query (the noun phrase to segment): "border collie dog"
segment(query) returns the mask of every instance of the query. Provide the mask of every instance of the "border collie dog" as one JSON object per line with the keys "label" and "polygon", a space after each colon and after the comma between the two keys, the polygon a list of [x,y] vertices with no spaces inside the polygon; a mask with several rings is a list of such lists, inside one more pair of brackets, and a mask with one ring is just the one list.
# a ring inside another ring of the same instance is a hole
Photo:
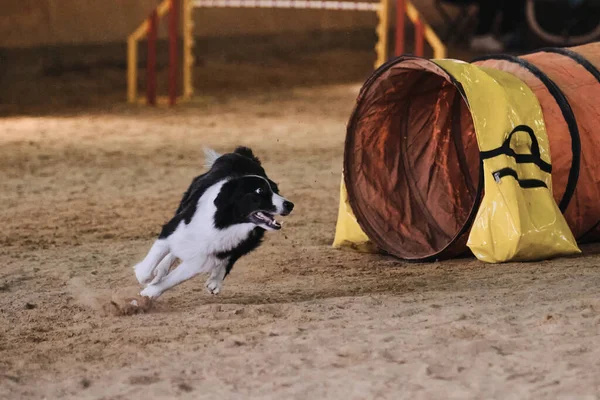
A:
{"label": "border collie dog", "polygon": [[[134,267],[137,280],[146,286],[139,295],[156,299],[165,291],[203,272],[210,273],[206,286],[209,292],[216,295],[221,291],[223,281],[239,258],[255,249],[261,244],[265,231],[281,229],[281,224],[275,220],[274,215],[286,216],[292,211],[294,204],[280,196],[277,184],[268,178],[260,162],[249,147],[238,147],[234,152],[222,155],[210,150],[205,150],[207,172],[195,178],[185,193],[173,218],[163,226],[162,231],[144,259]],[[169,270],[177,260],[182,261],[176,268]]]}

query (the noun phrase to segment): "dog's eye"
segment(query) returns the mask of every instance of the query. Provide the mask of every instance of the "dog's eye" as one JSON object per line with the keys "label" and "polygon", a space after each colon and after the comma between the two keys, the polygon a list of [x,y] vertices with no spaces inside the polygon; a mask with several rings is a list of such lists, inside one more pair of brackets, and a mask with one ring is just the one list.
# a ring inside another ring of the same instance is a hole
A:
{"label": "dog's eye", "polygon": [[258,188],[254,191],[256,192],[254,193],[261,194],[263,193],[263,189],[262,188]]}

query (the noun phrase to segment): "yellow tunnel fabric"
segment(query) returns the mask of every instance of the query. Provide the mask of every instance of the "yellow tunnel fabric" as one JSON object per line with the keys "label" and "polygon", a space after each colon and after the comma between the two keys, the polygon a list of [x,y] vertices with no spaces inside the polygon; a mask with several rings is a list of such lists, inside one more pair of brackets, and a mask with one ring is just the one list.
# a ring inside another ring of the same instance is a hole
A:
{"label": "yellow tunnel fabric", "polygon": [[340,248],[347,247],[362,252],[369,252],[373,253],[378,251],[377,249],[360,227],[348,202],[346,189],[345,188],[343,177],[342,178],[340,188],[340,196],[338,217],[335,236],[333,244],[333,248]]}
{"label": "yellow tunnel fabric", "polygon": [[576,254],[580,251],[573,236],[552,195],[551,163],[548,139],[540,105],[534,94],[520,79],[509,73],[450,60],[434,61],[461,83],[472,116],[483,165],[484,179],[484,195],[472,228],[467,245],[479,260],[490,262],[519,261],[551,258],[556,256]]}

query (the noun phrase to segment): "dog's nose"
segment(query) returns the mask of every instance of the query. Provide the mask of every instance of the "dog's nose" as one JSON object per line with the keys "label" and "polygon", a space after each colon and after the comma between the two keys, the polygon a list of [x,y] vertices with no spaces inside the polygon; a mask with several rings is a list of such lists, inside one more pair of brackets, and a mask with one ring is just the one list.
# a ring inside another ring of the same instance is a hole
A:
{"label": "dog's nose", "polygon": [[294,204],[291,202],[286,200],[286,201],[283,202],[284,214],[285,215],[286,215],[290,214],[294,207]]}

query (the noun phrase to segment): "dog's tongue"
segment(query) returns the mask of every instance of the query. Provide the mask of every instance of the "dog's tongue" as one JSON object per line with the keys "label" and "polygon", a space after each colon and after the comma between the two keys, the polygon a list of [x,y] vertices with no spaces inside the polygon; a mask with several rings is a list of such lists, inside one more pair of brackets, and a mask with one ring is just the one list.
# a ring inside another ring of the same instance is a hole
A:
{"label": "dog's tongue", "polygon": [[260,212],[258,214],[257,212],[257,217],[261,220],[272,229],[277,230],[281,229],[281,223],[277,221],[270,215]]}

